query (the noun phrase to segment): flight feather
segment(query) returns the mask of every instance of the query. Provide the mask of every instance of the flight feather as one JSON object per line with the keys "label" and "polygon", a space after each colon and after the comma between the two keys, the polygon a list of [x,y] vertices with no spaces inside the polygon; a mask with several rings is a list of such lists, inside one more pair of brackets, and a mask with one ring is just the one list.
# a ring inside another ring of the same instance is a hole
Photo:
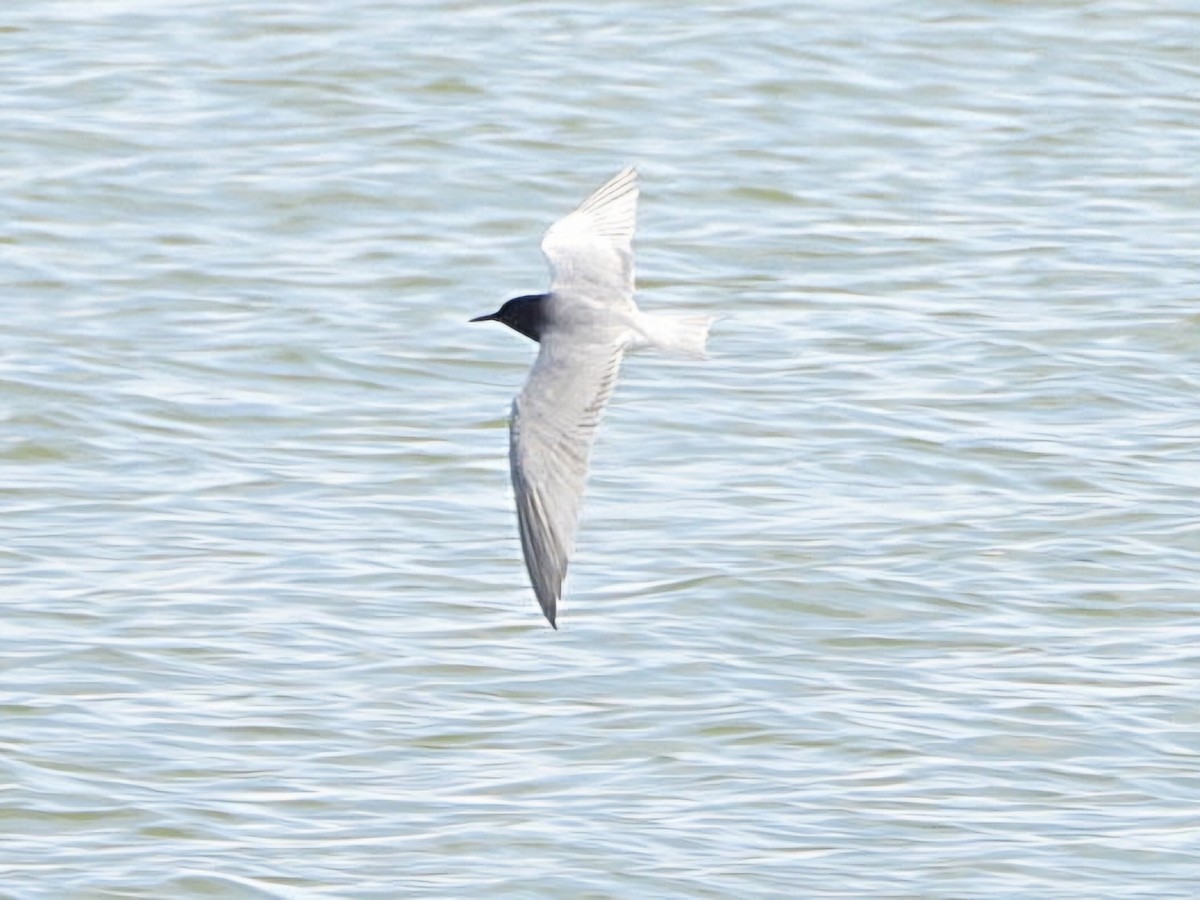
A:
{"label": "flight feather", "polygon": [[582,296],[598,302],[632,304],[634,277],[632,241],[636,225],[637,175],[635,168],[627,167],[586,199],[576,210],[559,220],[547,230],[541,245],[552,272],[551,294]]}

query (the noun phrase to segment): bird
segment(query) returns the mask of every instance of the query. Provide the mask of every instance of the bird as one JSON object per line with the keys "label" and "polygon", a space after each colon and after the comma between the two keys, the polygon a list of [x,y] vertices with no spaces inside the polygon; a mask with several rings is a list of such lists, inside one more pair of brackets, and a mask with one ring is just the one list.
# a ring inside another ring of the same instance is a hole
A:
{"label": "bird", "polygon": [[536,357],[526,381],[513,402],[509,423],[509,459],[520,541],[530,582],[543,614],[555,631],[564,581],[575,545],[593,441],[604,409],[613,392],[625,352],[650,347],[675,355],[704,357],[712,317],[694,314],[651,314],[640,311],[634,301],[633,241],[638,196],[637,171],[627,166],[546,231],[540,246],[552,272],[549,291],[508,299],[496,312],[476,317],[470,322],[497,321],[539,344]]}

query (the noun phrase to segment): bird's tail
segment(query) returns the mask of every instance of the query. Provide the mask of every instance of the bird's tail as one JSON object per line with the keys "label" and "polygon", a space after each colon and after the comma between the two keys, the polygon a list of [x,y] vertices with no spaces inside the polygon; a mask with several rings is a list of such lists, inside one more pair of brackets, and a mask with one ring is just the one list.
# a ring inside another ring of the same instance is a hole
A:
{"label": "bird's tail", "polygon": [[644,345],[653,347],[669,354],[696,357],[704,357],[707,338],[710,327],[714,319],[708,316],[691,314],[643,314],[640,318],[639,331],[644,339]]}

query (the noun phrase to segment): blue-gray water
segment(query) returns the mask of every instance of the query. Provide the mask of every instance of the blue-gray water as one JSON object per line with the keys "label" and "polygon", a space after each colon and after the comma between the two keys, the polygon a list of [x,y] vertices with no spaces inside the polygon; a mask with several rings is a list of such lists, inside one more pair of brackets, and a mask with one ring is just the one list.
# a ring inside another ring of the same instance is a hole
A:
{"label": "blue-gray water", "polygon": [[[696,3],[162,2],[21,2],[3,14],[0,391],[0,898],[103,898],[1194,897],[1200,874],[1200,5],[1169,2]],[[547,283],[538,243],[545,227],[628,161],[643,171],[638,257],[642,306],[720,314],[707,363],[631,357],[597,444],[586,515],[558,634],[539,616],[521,565],[507,478],[505,415],[533,353],[515,333],[465,321]]]}

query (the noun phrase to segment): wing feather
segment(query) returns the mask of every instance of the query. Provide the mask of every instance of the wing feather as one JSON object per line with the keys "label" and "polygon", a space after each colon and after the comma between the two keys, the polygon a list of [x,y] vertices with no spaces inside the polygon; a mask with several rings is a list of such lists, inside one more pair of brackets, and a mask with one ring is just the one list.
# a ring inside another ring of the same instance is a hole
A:
{"label": "wing feather", "polygon": [[552,272],[551,292],[561,296],[575,296],[610,304],[632,304],[634,277],[632,242],[636,224],[637,174],[635,168],[627,167],[591,195],[574,211],[551,226],[546,233],[541,245]]}
{"label": "wing feather", "polygon": [[534,591],[545,617],[555,626],[557,608],[577,532],[591,448],[602,413],[614,389],[623,352],[622,344],[582,344],[548,338],[541,343],[539,354],[527,382],[513,404],[510,426],[510,464],[523,554]]}

